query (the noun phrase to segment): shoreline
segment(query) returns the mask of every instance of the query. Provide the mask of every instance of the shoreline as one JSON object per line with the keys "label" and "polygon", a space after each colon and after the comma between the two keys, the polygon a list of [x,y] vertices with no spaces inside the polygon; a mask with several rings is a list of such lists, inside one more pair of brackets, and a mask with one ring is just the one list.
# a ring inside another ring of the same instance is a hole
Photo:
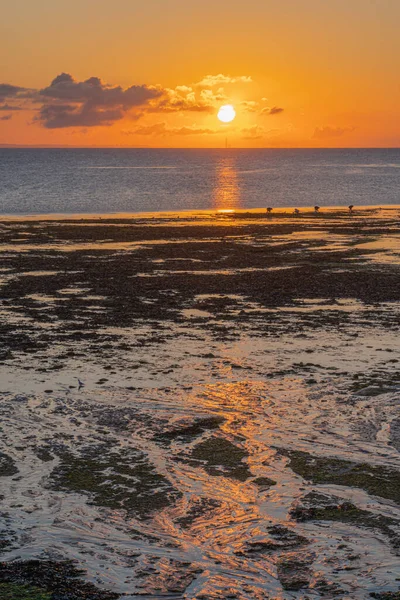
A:
{"label": "shoreline", "polygon": [[[252,208],[200,209],[190,209],[178,211],[126,212],[96,213],[66,213],[0,214],[0,222],[19,221],[70,221],[95,219],[99,220],[104,219],[126,220],[155,218],[159,219],[190,218],[205,217],[212,218],[216,216],[243,216],[252,215],[256,218],[265,217],[271,219],[279,217],[293,217],[293,212],[296,208],[304,215],[315,215],[314,206],[307,206],[301,207],[294,206],[290,207],[275,207],[272,213],[266,215],[266,207]],[[387,205],[356,205],[351,216],[379,211],[400,211],[400,203]],[[322,206],[317,216],[322,218],[324,214],[335,215],[350,214],[347,206]]]}

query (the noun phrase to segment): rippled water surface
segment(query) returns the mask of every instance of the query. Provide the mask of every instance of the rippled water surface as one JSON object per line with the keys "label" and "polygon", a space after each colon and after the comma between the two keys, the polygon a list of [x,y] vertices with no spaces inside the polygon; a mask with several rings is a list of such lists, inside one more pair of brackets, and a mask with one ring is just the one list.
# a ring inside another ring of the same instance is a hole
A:
{"label": "rippled water surface", "polygon": [[395,204],[399,202],[398,192],[400,181],[400,149],[358,150],[236,150],[78,149],[0,149],[0,214],[137,212],[206,209],[248,208],[318,205],[322,206],[373,205]]}

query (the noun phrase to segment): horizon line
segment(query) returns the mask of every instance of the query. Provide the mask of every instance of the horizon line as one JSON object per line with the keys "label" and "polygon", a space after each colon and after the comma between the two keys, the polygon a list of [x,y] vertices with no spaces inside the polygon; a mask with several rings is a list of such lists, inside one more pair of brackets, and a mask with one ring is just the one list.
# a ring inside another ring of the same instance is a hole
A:
{"label": "horizon line", "polygon": [[310,146],[289,146],[273,147],[269,146],[265,147],[227,147],[223,146],[213,147],[198,147],[176,146],[165,147],[153,146],[85,146],[51,145],[41,144],[43,145],[15,144],[8,144],[4,143],[0,145],[0,149],[87,149],[100,150],[104,149],[125,150],[129,149],[148,150],[222,150],[226,151],[235,150],[400,150],[400,145],[396,146],[354,146],[332,147],[326,146],[322,147]]}

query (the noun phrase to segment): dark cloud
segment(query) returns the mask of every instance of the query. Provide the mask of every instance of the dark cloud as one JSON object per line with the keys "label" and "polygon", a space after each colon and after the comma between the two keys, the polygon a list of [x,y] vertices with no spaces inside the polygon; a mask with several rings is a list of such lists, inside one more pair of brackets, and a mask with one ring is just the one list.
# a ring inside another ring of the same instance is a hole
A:
{"label": "dark cloud", "polygon": [[0,121],[7,121],[11,120],[13,115],[11,114],[7,115],[5,115],[0,117]]}
{"label": "dark cloud", "polygon": [[264,115],[269,115],[271,116],[275,115],[280,114],[284,111],[284,108],[276,106],[272,106],[274,107],[266,107],[262,109],[261,114]]}
{"label": "dark cloud", "polygon": [[46,104],[41,107],[38,115],[35,120],[40,122],[45,128],[52,129],[76,127],[111,126],[114,122],[123,118],[124,112],[120,109],[99,109],[84,105],[83,106],[71,104]]}
{"label": "dark cloud", "polygon": [[40,96],[65,102],[75,102],[97,107],[119,107],[125,110],[138,106],[142,106],[151,100],[159,97],[164,93],[159,88],[142,85],[134,85],[124,89],[120,86],[112,86],[105,84],[97,77],[92,77],[82,82],[76,82],[70,74],[62,73],[53,80],[50,85],[39,92]]}
{"label": "dark cloud", "polygon": [[353,132],[355,128],[353,127],[341,127],[323,126],[325,127],[315,128],[314,133],[312,137],[315,139],[321,139],[319,140],[329,139],[337,137],[341,137],[347,133]]}
{"label": "dark cloud", "polygon": [[23,109],[19,106],[10,105],[6,103],[6,104],[0,106],[0,111],[19,111]]}
{"label": "dark cloud", "polygon": [[15,98],[26,97],[29,92],[27,88],[11,85],[12,84],[0,83],[0,102],[4,102],[8,99]]}
{"label": "dark cloud", "polygon": [[58,128],[108,126],[123,118],[128,111],[139,107],[143,107],[153,100],[159,98],[164,94],[161,88],[144,85],[134,85],[124,89],[120,86],[112,86],[105,84],[97,77],[92,77],[82,82],[76,82],[70,74],[62,73],[55,78],[49,86],[39,91],[39,96],[43,103],[38,116],[35,120],[40,122],[44,127],[52,129]]}

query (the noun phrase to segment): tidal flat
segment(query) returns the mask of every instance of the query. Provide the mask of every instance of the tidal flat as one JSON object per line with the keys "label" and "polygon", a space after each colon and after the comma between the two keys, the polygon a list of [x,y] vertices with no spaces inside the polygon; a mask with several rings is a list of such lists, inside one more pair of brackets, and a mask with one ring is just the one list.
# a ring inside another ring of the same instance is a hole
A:
{"label": "tidal flat", "polygon": [[400,207],[310,211],[237,212],[32,218],[0,217],[0,600],[119,600],[172,598],[189,600],[400,599]]}

